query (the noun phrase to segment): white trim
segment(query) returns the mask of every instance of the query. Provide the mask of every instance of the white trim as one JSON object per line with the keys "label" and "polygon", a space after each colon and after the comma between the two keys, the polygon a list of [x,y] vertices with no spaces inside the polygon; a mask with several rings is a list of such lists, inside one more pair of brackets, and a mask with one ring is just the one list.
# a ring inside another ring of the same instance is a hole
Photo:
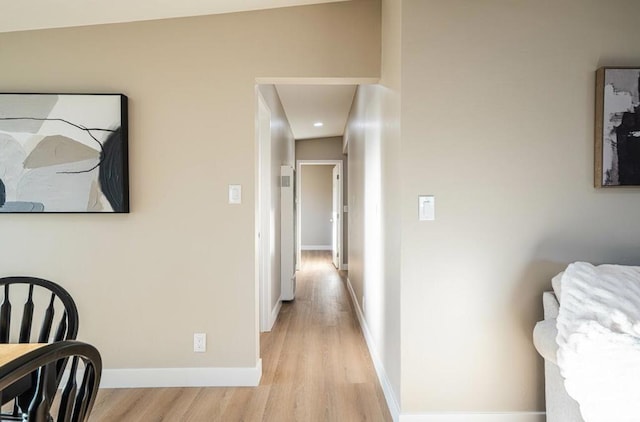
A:
{"label": "white trim", "polygon": [[282,306],[282,295],[278,300],[278,301],[272,310],[271,315],[269,320],[269,324],[266,331],[270,332],[272,329],[276,321]]}
{"label": "white trim", "polygon": [[417,415],[401,415],[398,422],[543,422],[546,420],[544,412],[507,412],[485,413],[457,413],[451,412],[449,413],[428,413]]}
{"label": "white trim", "polygon": [[239,387],[244,386],[251,387],[259,385],[262,372],[262,360],[258,359],[255,367],[226,368],[215,367],[193,368],[143,368],[121,369],[109,369],[103,370],[100,384],[100,388],[142,388],[165,387]]}
{"label": "white trim", "polygon": [[294,85],[346,85],[377,84],[380,82],[380,78],[363,77],[257,77],[255,80],[257,84]]}
{"label": "white trim", "polygon": [[365,339],[379,380],[389,409],[394,422],[410,422],[401,419],[400,409],[396,395],[389,380],[382,362],[377,352],[374,341],[363,314],[357,301],[356,296],[349,278],[347,276],[347,287]]}
{"label": "white trim", "polygon": [[271,233],[270,218],[272,187],[270,181],[272,163],[271,154],[271,111],[259,88],[256,86],[257,103],[256,108],[256,149],[257,153],[256,190],[256,209],[257,247],[256,254],[258,298],[258,304],[259,326],[260,332],[270,331],[272,287],[276,282],[273,278],[273,270],[277,267],[273,260],[275,255],[271,249],[271,241],[275,234]]}
{"label": "white trim", "polygon": [[302,245],[301,248],[301,250],[330,250],[328,251],[332,250],[332,246],[330,245]]}

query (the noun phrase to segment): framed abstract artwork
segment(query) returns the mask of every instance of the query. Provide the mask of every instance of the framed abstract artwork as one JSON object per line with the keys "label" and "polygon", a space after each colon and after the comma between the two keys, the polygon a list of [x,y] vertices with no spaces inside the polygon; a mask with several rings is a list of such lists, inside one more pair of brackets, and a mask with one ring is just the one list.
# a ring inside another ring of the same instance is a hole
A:
{"label": "framed abstract artwork", "polygon": [[127,96],[119,94],[38,94],[4,93],[0,95],[0,212],[8,213],[129,213]]}
{"label": "framed abstract artwork", "polygon": [[595,187],[632,186],[640,186],[640,68],[624,68],[604,67],[597,70],[596,75],[596,113],[595,136]]}

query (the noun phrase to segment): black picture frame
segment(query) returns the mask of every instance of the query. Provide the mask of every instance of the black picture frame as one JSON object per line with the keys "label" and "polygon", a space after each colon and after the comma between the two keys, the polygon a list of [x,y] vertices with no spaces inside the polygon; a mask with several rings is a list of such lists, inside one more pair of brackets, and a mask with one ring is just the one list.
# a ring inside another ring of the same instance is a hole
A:
{"label": "black picture frame", "polygon": [[640,186],[640,67],[601,67],[596,73],[595,157],[594,185],[598,188],[611,187]]}
{"label": "black picture frame", "polygon": [[128,97],[119,93],[83,94],[20,93],[0,93],[0,213],[129,213],[128,116]]}

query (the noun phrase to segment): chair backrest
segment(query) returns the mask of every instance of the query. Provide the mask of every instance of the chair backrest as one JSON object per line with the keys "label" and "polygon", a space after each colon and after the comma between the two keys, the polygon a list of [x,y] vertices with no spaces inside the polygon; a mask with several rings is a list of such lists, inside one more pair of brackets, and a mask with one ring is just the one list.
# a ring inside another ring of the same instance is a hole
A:
{"label": "chair backrest", "polygon": [[[100,355],[96,348],[89,344],[77,341],[62,341],[48,344],[25,354],[18,358],[0,367],[0,394],[20,380],[34,373],[37,379],[36,387],[31,397],[30,403],[22,415],[22,420],[27,420],[31,422],[47,422],[51,421],[66,422],[84,422],[88,419],[97,395],[102,369],[102,363]],[[66,380],[61,383],[60,368],[66,368]]]}
{"label": "chair backrest", "polygon": [[79,320],[76,304],[68,292],[56,283],[41,278],[21,276],[13,276],[0,278],[0,343],[47,343],[64,340],[72,340],[76,338],[78,330]]}

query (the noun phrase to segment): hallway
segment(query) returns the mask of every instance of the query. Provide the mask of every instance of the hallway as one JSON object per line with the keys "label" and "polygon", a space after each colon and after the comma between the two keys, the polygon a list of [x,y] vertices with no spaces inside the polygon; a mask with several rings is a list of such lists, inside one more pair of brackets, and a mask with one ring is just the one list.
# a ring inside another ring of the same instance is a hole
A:
{"label": "hallway", "polygon": [[302,269],[298,274],[298,289],[295,301],[284,304],[274,330],[262,336],[263,374],[262,385],[269,385],[271,389],[264,420],[273,421],[382,421],[391,420],[363,337],[349,298],[345,284],[332,264],[330,251],[303,251]]}
{"label": "hallway", "polygon": [[132,421],[253,422],[265,421],[276,422],[316,422],[392,421],[343,279],[331,264],[331,251],[303,251],[302,269],[298,273],[298,286],[295,301],[284,303],[272,332],[261,334],[261,352],[263,363],[263,376],[259,386],[252,388],[174,388],[101,390],[91,418],[92,422]]}

